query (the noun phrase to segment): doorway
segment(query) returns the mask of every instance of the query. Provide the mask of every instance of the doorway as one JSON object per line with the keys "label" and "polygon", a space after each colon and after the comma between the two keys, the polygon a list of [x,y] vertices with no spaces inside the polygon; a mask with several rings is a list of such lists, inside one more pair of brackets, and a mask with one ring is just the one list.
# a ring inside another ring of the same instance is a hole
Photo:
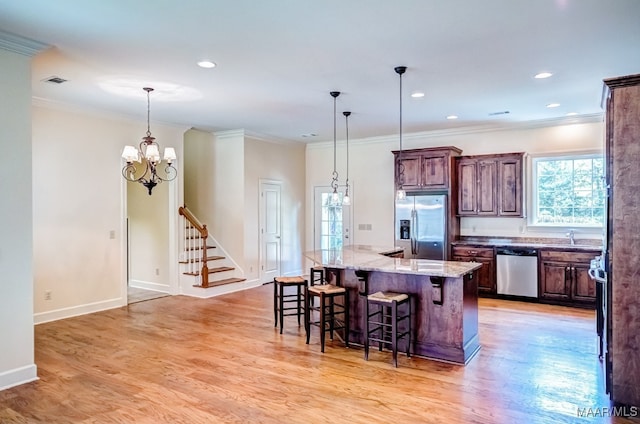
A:
{"label": "doorway", "polygon": [[260,179],[260,205],[259,209],[260,235],[260,241],[259,258],[260,262],[259,279],[262,283],[270,281],[281,274],[281,247],[282,242],[281,213],[281,197],[282,185],[281,181]]}
{"label": "doorway", "polygon": [[342,193],[340,193],[339,200],[335,205],[332,201],[333,188],[326,186],[314,187],[314,249],[339,249],[352,244],[351,229],[351,206],[347,205],[342,205]]}

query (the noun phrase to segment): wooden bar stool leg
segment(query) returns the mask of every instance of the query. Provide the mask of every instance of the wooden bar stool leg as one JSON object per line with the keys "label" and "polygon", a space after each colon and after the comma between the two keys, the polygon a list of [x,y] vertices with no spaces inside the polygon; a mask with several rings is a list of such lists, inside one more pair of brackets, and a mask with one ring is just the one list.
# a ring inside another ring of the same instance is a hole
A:
{"label": "wooden bar stool leg", "polygon": [[320,332],[321,352],[324,353],[325,340],[325,336],[326,330],[325,332],[326,322],[326,310],[325,297],[324,293],[320,293]]}
{"label": "wooden bar stool leg", "polygon": [[284,296],[284,284],[279,284],[279,308],[280,330],[280,334],[284,333],[283,332],[284,316],[284,301],[283,303]]}
{"label": "wooden bar stool leg", "polygon": [[301,305],[301,287],[299,284],[297,287],[297,304],[296,302],[297,308],[297,316],[298,326],[300,326]]}
{"label": "wooden bar stool leg", "polygon": [[408,309],[408,319],[407,317],[408,325],[407,323],[408,328],[406,352],[407,357],[410,357],[411,334],[411,314],[412,310],[411,305],[411,301],[410,299],[407,303]]}
{"label": "wooden bar stool leg", "polygon": [[365,319],[364,346],[365,354],[364,359],[368,361],[369,347],[369,310],[370,312],[369,306],[369,302],[365,300],[365,315],[364,313]]}
{"label": "wooden bar stool leg", "polygon": [[274,327],[277,327],[278,323],[278,312],[279,314],[278,305],[278,284],[274,278],[273,287],[274,285],[274,297],[273,295],[274,303],[274,315],[275,323]]}
{"label": "wooden bar stool leg", "polygon": [[304,318],[306,337],[306,344],[309,344],[310,338],[310,324],[311,316],[310,318],[311,308],[311,304],[312,300],[310,294],[309,296],[308,287],[305,287],[305,301],[306,305],[304,313],[305,320]]}
{"label": "wooden bar stool leg", "polygon": [[329,323],[330,335],[330,340],[334,340],[334,326],[335,314],[334,303],[334,299],[332,296],[329,300],[329,315],[330,319]]}
{"label": "wooden bar stool leg", "polygon": [[348,349],[349,347],[350,322],[349,309],[350,311],[349,293],[348,291],[345,291],[344,298],[344,333],[345,331],[344,340],[345,344]]}
{"label": "wooden bar stool leg", "polygon": [[394,300],[391,308],[392,330],[391,340],[394,367],[398,368],[397,367],[397,340],[398,330],[397,311],[398,313],[397,306],[397,302]]}
{"label": "wooden bar stool leg", "polygon": [[[384,344],[382,341],[387,340],[388,334],[387,336],[388,331],[384,329],[387,327],[381,325],[378,327],[379,331],[379,337],[378,347],[380,352],[382,352]],[[380,313],[380,323],[388,323],[388,318],[389,312],[388,308],[383,305],[378,305]]]}

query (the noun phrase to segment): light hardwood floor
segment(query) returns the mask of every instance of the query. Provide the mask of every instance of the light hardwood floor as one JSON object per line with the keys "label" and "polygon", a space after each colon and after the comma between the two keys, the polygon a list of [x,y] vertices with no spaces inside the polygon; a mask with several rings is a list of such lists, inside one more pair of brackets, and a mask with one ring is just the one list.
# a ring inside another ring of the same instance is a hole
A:
{"label": "light hardwood floor", "polygon": [[481,298],[480,319],[481,351],[466,367],[399,355],[399,368],[392,367],[390,354],[373,350],[365,363],[361,347],[345,348],[338,341],[328,342],[324,355],[320,351],[317,328],[307,346],[301,329],[293,318],[287,318],[284,334],[280,335],[273,322],[271,285],[206,300],[177,296],[137,303],[117,309],[39,325],[35,329],[36,362],[41,380],[0,392],[0,423],[420,423],[514,423],[639,422],[618,418],[578,418],[578,409],[610,406],[603,390],[600,362],[597,357],[593,311]]}

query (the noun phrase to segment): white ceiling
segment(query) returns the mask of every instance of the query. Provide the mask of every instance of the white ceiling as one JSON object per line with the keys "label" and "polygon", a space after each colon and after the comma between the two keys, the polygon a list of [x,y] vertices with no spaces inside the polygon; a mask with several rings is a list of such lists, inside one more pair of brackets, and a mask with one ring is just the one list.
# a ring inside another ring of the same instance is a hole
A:
{"label": "white ceiling", "polygon": [[[157,89],[151,96],[151,119],[208,130],[240,129],[275,138],[307,142],[333,139],[333,101],[328,91],[344,92],[337,100],[339,139],[344,137],[343,110],[353,111],[349,121],[350,138],[397,134],[399,125],[399,79],[393,67],[403,65],[409,67],[403,78],[403,129],[404,133],[456,127],[563,118],[569,111],[588,116],[601,113],[602,79],[640,72],[640,0],[265,0],[135,0],[0,0],[0,29],[53,46],[33,59],[33,96],[39,99],[142,118],[146,116],[145,84]],[[100,86],[113,80],[133,85],[134,98],[106,91]],[[195,62],[206,58],[218,63],[215,69],[200,69]],[[69,80],[57,86],[41,80],[55,75]],[[541,70],[555,73],[550,79],[538,80],[532,76]],[[414,90],[426,93],[422,100],[408,97]],[[450,113],[460,116],[457,121],[445,120]],[[562,105],[554,109],[545,108],[552,101]],[[508,115],[489,115],[508,110]],[[301,137],[312,132],[318,137]]]}

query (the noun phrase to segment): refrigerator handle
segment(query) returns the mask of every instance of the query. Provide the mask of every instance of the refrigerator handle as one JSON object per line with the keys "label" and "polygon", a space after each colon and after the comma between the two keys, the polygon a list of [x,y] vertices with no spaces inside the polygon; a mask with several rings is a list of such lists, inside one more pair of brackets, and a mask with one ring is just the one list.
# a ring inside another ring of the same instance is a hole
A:
{"label": "refrigerator handle", "polygon": [[411,229],[410,236],[411,254],[414,255],[416,254],[415,239],[416,226],[415,228],[416,221],[416,213],[415,209],[411,209]]}
{"label": "refrigerator handle", "polygon": [[418,216],[417,211],[414,210],[415,220],[414,218],[415,232],[416,237],[414,237],[414,241],[415,245],[414,250],[414,255],[418,255],[419,253],[419,244],[417,239],[418,231],[418,227],[419,223],[418,220]]}

